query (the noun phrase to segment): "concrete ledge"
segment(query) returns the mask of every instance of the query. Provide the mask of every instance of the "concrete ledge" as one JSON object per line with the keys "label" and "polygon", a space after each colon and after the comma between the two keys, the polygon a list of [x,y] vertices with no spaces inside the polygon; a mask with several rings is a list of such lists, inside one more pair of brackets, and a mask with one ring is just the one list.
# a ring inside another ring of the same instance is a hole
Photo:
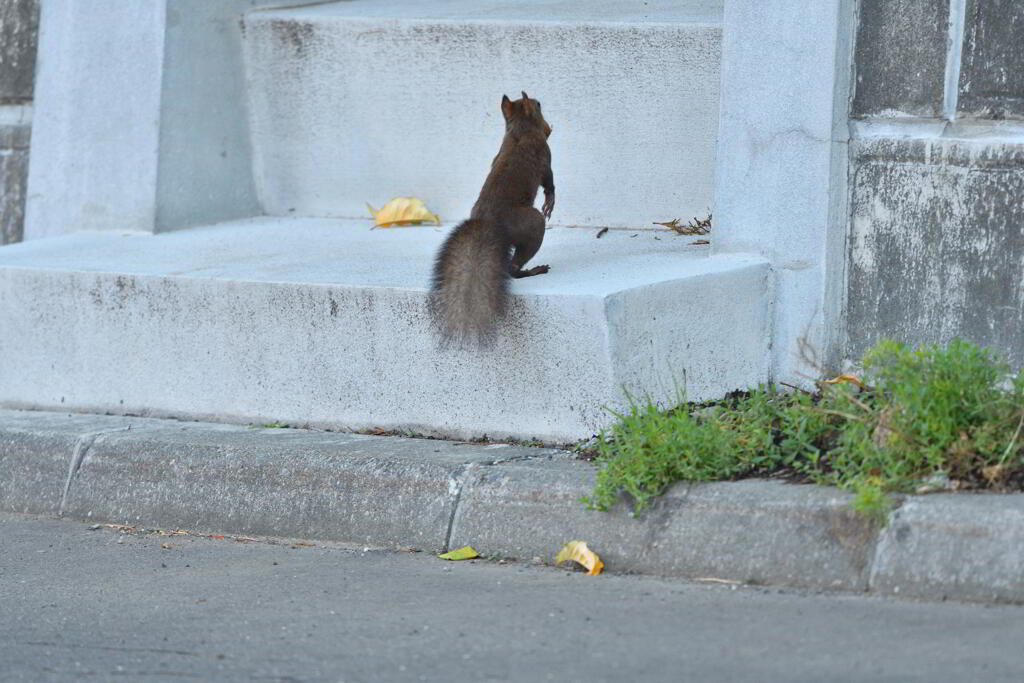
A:
{"label": "concrete ledge", "polygon": [[942,494],[912,498],[893,514],[888,527],[881,537],[871,579],[871,587],[879,592],[931,599],[953,599],[989,602],[1009,601],[1020,602],[1024,597],[1024,495],[964,495]]}
{"label": "concrete ledge", "polygon": [[0,411],[0,506],[9,511],[39,514],[57,514],[60,510],[72,463],[76,453],[81,454],[82,447],[98,434],[126,428],[139,421],[128,418],[105,416],[39,412]]}
{"label": "concrete ledge", "polygon": [[623,407],[623,389],[669,401],[684,380],[691,399],[700,400],[766,381],[769,269],[762,258],[745,255],[714,256],[674,233],[612,231],[595,240],[596,230],[550,229],[536,262],[551,264],[551,274],[514,282],[510,314],[493,349],[438,351],[426,317],[426,288],[434,255],[447,231],[424,227],[370,231],[370,222],[266,218],[156,235],[84,233],[8,246],[0,250],[0,406],[84,411],[248,423],[284,422],[292,425],[358,429],[380,427],[463,438],[482,435],[563,442],[586,438],[612,418],[604,407]]}
{"label": "concrete ledge", "polygon": [[500,467],[471,468],[453,520],[451,542],[452,548],[470,544],[485,554],[498,553],[521,558],[539,557],[551,562],[554,553],[569,540],[585,539],[596,551],[598,547],[606,566],[634,570],[644,564],[649,546],[648,525],[620,511],[610,514],[589,512],[578,500],[593,491],[596,468],[574,460],[562,462],[540,462],[510,463]]}
{"label": "concrete ledge", "polygon": [[449,523],[457,500],[462,474],[468,464],[496,461],[504,449],[460,448],[458,444],[298,430],[252,429],[227,425],[199,425],[192,423],[145,427],[98,436],[86,455],[63,511],[73,517],[155,526],[168,526],[237,533],[319,538],[397,547],[413,547],[437,553],[446,547]]}
{"label": "concrete ledge", "polygon": [[584,509],[578,499],[593,492],[595,469],[574,462],[558,466],[543,462],[516,463],[472,470],[453,522],[451,545],[472,544],[480,550],[524,557],[543,556],[572,538],[582,538],[599,551],[608,566],[637,572],[690,577],[714,577],[758,584],[791,585],[820,589],[864,590],[877,530],[850,507],[850,496],[831,489],[756,481],[675,486],[639,517],[632,517],[623,509],[600,514]]}
{"label": "concrete ledge", "polygon": [[676,486],[649,510],[635,518],[622,509],[607,513],[586,511],[577,499],[592,490],[595,468],[557,450],[281,429],[250,429],[236,426],[41,412],[0,411],[0,510],[56,514],[91,520],[228,533],[294,536],[432,551],[472,544],[483,553],[550,561],[565,541],[581,538],[603,557],[608,571],[652,573],[690,578],[712,578],[813,589],[865,590],[881,594],[990,602],[1024,602],[1024,495],[942,495],[908,498],[881,533],[848,507],[850,496],[832,489],[758,481]]}
{"label": "concrete ledge", "polygon": [[797,486],[774,482],[750,480],[677,487],[678,493],[665,499],[670,509],[661,513],[660,527],[652,543],[653,551],[646,572],[686,576],[716,576],[755,584],[792,585],[817,589],[865,590],[876,536],[875,527],[850,507],[852,496],[834,489],[814,486]]}

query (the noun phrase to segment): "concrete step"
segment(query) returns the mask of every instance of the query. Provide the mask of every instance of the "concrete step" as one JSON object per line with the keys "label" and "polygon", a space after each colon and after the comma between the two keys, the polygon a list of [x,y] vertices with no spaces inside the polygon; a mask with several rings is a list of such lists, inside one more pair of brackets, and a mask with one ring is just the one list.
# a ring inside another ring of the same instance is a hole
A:
{"label": "concrete step", "polygon": [[421,227],[370,230],[368,221],[264,217],[157,235],[84,232],[0,248],[0,405],[258,423],[274,422],[335,428],[385,428],[464,438],[483,435],[563,442],[585,437],[612,419],[605,407],[622,408],[624,389],[668,400],[683,382],[693,399],[714,397],[767,379],[770,271],[763,258],[745,254],[716,255],[670,232],[612,230],[597,240],[593,229],[549,229],[537,262],[551,264],[550,274],[514,282],[510,316],[492,350],[437,351],[425,314],[426,286],[433,256],[447,228]]}
{"label": "concrete step", "polygon": [[523,90],[540,100],[555,131],[550,139],[558,200],[552,222],[562,225],[649,227],[651,221],[705,215],[712,203],[712,180],[718,116],[722,0],[653,0],[620,4],[605,0],[522,0],[511,3],[494,0],[451,0],[427,3],[416,0],[349,0],[296,8],[250,11],[244,18],[244,40],[256,183],[262,205],[267,214],[348,217],[365,216],[364,202],[382,203],[397,195],[421,196],[448,221],[468,215],[504,132],[499,106],[502,94],[517,96]]}

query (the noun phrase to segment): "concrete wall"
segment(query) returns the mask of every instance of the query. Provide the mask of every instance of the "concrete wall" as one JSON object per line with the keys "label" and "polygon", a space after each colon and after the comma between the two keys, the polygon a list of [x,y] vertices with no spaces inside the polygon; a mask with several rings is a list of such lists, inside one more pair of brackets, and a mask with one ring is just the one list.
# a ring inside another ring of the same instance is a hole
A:
{"label": "concrete wall", "polygon": [[0,245],[20,241],[23,233],[24,213],[29,147],[38,26],[38,0],[0,0]]}
{"label": "concrete wall", "polygon": [[846,354],[853,359],[884,335],[912,343],[945,342],[957,335],[1002,350],[1017,366],[1024,365],[1024,3],[1012,0],[860,0],[856,40],[850,178],[851,211],[846,314]]}

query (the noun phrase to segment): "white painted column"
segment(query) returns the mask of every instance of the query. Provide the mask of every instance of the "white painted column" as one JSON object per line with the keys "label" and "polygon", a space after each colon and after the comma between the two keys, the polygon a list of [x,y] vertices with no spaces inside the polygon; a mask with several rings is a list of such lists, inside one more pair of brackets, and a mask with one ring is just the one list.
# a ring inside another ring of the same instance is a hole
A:
{"label": "white painted column", "polygon": [[[725,4],[720,124],[716,163],[713,249],[718,252],[753,251],[770,258],[775,274],[774,329],[772,335],[773,376],[776,381],[806,381],[838,363],[841,343],[847,218],[848,110],[853,31],[853,0],[772,0],[728,0]],[[809,364],[800,347],[811,349],[817,361]]]}
{"label": "white painted column", "polygon": [[26,207],[25,240],[48,237],[78,230],[154,231],[165,18],[164,1],[126,2],[122,0],[51,0],[42,2],[34,107],[35,113]]}
{"label": "white painted column", "polygon": [[42,3],[33,135],[24,238],[31,239],[84,230],[106,230],[151,233],[261,214],[253,183],[240,24],[244,11],[273,0],[46,0]]}

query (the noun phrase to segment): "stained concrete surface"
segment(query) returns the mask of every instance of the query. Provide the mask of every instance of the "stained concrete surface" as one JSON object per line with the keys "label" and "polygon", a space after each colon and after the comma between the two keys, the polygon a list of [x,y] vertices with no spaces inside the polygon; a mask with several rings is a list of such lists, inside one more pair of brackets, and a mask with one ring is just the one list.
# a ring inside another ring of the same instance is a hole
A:
{"label": "stained concrete surface", "polygon": [[31,127],[30,123],[16,123],[6,124],[0,121],[0,245],[22,241],[25,207],[25,196],[28,176],[29,146]]}
{"label": "stained concrete surface", "polygon": [[38,0],[0,0],[0,245],[18,242],[23,236],[31,125],[31,102],[33,94],[38,28]]}
{"label": "stained concrete surface", "polygon": [[38,31],[39,0],[0,0],[0,104],[25,102],[32,99],[36,58],[36,50]]}
{"label": "stained concrete surface", "polygon": [[1024,4],[1013,0],[968,0],[967,7],[958,110],[963,114],[996,119],[1024,117]]}
{"label": "stained concrete surface", "polygon": [[884,336],[916,345],[929,342],[945,343],[958,336],[1002,352],[1018,367],[1024,364],[1024,280],[1020,277],[1024,252],[1024,145],[987,140],[973,141],[883,138],[856,142],[853,157],[848,305],[848,356],[856,358]]}
{"label": "stained concrete surface", "polygon": [[937,116],[942,114],[949,0],[861,0],[858,18],[855,54],[856,67],[852,113],[854,117],[891,114],[895,113],[919,116]]}

